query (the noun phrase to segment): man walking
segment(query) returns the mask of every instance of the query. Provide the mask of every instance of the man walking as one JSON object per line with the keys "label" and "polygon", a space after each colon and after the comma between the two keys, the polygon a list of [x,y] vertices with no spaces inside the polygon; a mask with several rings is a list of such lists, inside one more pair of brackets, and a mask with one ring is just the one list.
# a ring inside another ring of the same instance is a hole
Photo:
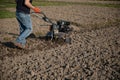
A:
{"label": "man walking", "polygon": [[25,48],[26,40],[27,37],[31,34],[32,30],[32,24],[30,14],[30,10],[31,8],[34,12],[39,13],[40,13],[40,8],[38,8],[32,5],[32,0],[16,0],[16,18],[19,24],[20,32],[20,34],[17,38],[14,44],[16,45],[14,46],[17,46],[19,48]]}

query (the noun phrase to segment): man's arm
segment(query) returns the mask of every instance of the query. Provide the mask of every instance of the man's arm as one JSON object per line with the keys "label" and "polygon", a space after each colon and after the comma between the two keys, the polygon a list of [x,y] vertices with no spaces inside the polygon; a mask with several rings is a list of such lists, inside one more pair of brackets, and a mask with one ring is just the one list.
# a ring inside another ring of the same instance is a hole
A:
{"label": "man's arm", "polygon": [[31,9],[32,9],[36,8],[30,3],[30,0],[25,0],[25,5]]}
{"label": "man's arm", "polygon": [[34,12],[39,13],[40,13],[40,8],[34,7],[30,2],[30,0],[25,0],[25,5],[31,9],[35,10],[34,11]]}

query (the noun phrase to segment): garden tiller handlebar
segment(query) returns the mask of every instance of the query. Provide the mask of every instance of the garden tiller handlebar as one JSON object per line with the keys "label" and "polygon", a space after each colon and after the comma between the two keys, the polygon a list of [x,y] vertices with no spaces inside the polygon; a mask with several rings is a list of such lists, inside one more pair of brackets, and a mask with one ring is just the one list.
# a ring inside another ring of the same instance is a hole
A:
{"label": "garden tiller handlebar", "polygon": [[38,15],[36,14],[38,13],[32,12],[32,14],[33,14],[39,18],[44,20],[44,21],[49,23],[54,24],[51,20],[51,19],[48,18],[44,13],[45,12],[41,12],[37,14],[42,14],[42,16]]}

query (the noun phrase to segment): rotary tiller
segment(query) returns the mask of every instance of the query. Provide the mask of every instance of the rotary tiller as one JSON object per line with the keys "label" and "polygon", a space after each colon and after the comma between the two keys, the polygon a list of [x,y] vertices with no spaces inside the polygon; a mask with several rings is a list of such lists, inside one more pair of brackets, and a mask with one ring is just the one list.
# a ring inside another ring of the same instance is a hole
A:
{"label": "rotary tiller", "polygon": [[73,29],[74,28],[70,27],[70,22],[68,21],[63,20],[59,20],[55,22],[54,22],[49,18],[42,12],[40,14],[42,15],[39,15],[35,13],[34,14],[35,16],[40,18],[46,22],[51,23],[49,31],[46,35],[46,40],[54,40],[52,41],[62,39],[66,42],[69,43],[71,43],[71,36],[70,38],[71,32]]}

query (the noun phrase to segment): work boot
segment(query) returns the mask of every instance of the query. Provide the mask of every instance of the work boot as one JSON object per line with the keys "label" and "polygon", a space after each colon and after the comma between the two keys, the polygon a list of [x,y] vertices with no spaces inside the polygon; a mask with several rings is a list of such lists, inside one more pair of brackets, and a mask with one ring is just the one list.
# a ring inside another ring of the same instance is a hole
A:
{"label": "work boot", "polygon": [[20,44],[22,43],[15,42],[14,44],[17,48],[21,49],[25,49],[25,45]]}

